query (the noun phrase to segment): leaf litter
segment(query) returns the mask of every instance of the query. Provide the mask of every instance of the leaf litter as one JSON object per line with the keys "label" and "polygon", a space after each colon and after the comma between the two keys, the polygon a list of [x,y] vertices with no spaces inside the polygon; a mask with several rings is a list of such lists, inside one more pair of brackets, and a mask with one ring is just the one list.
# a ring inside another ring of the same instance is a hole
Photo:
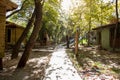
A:
{"label": "leaf litter", "polygon": [[120,80],[120,55],[119,51],[118,53],[111,52],[104,50],[99,50],[95,47],[87,47],[81,46],[78,53],[78,56],[75,56],[74,54],[74,50],[72,49],[67,50],[67,52],[71,60],[74,64],[74,65],[77,69],[79,73],[83,80]]}

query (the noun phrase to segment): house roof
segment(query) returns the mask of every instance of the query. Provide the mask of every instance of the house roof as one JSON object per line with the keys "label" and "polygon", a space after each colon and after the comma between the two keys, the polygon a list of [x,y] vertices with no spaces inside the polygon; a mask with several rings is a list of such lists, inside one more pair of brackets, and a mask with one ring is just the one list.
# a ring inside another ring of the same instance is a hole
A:
{"label": "house roof", "polygon": [[[93,29],[93,30],[97,30],[106,28],[110,28],[115,27],[116,23],[112,23],[110,24],[109,24],[101,26],[94,28]],[[119,24],[120,24],[120,23],[119,22]]]}
{"label": "house roof", "polygon": [[24,29],[24,27],[16,24],[12,22],[8,21],[6,21],[6,27],[13,28],[19,28]]}
{"label": "house roof", "polygon": [[5,6],[7,11],[10,11],[15,9],[19,6],[10,0],[0,0],[0,5],[4,5]]}

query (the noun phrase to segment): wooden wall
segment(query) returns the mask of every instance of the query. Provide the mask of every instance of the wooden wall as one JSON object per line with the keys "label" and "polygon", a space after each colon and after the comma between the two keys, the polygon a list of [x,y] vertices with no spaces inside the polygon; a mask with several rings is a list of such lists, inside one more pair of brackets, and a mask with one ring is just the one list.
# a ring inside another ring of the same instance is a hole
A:
{"label": "wooden wall", "polygon": [[5,45],[5,24],[6,20],[5,22],[6,18],[6,7],[2,4],[0,2],[0,57],[1,59],[4,55]]}
{"label": "wooden wall", "polygon": [[[18,28],[20,27],[12,28],[8,27],[5,29],[10,29],[11,31],[11,35],[10,40],[11,38],[10,42],[7,42],[7,44],[9,44],[14,45],[18,40],[22,33],[24,29],[25,28]],[[8,34],[6,34],[6,39],[7,39]],[[6,41],[7,41],[8,40],[6,40]]]}

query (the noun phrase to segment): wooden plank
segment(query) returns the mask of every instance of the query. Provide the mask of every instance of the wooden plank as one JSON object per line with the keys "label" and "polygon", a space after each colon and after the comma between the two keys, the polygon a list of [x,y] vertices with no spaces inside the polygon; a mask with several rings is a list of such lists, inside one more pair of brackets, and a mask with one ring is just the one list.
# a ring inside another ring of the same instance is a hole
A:
{"label": "wooden plank", "polygon": [[2,6],[0,6],[0,13],[1,13],[5,14],[6,12],[6,7]]}
{"label": "wooden plank", "polygon": [[[4,57],[5,44],[5,34],[0,34],[0,58]],[[5,33],[3,30],[2,33]]]}
{"label": "wooden plank", "polygon": [[0,14],[2,15],[6,15],[6,11],[0,9]]}
{"label": "wooden plank", "polygon": [[4,16],[0,16],[0,24],[4,24],[6,19]]}
{"label": "wooden plank", "polygon": [[6,18],[5,13],[4,15],[0,15],[0,31],[1,29],[0,34],[0,58],[4,57],[5,47],[5,30]]}

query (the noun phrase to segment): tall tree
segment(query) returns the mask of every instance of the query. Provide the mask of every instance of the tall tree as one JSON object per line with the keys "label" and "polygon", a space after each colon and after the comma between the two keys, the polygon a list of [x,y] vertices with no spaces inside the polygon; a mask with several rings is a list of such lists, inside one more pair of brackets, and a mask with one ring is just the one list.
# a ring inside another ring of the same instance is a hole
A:
{"label": "tall tree", "polygon": [[34,23],[35,13],[35,11],[34,11],[31,18],[28,23],[25,29],[20,37],[17,42],[14,46],[12,53],[11,59],[14,59],[18,57],[19,49],[21,45],[21,44],[26,37],[31,28],[33,23]]}
{"label": "tall tree", "polygon": [[116,26],[114,32],[114,33],[113,46],[113,51],[115,51],[116,43],[117,33],[119,25],[119,20],[118,15],[119,17],[118,10],[118,0],[116,0],[115,4],[117,5],[115,6],[116,12],[116,20],[117,18],[116,22]]}
{"label": "tall tree", "polygon": [[[50,29],[48,29],[49,27],[48,28],[47,23],[48,25],[51,20],[52,22],[56,23],[58,19],[57,20],[58,16],[58,11],[57,13],[58,9],[58,8],[57,9],[53,7],[55,7],[59,7],[60,6],[56,4],[58,4],[57,0],[51,0],[47,1],[44,5],[43,10],[44,8],[44,13],[42,23],[45,23],[41,26],[44,27],[46,29],[48,30],[46,31],[50,30],[52,28],[54,28],[50,26],[50,28]],[[34,11],[30,20],[29,18],[28,24],[27,24],[25,29],[21,36],[15,45],[13,49],[11,59],[17,58],[18,56],[20,46],[22,42],[25,38],[28,38],[26,37],[28,33],[29,32],[31,27],[32,27],[32,25],[34,22],[35,13]],[[24,0],[22,4],[22,7],[16,11],[15,11],[18,15],[22,15],[22,14],[26,13],[26,9],[28,13],[29,11],[29,10],[33,11],[31,10],[33,9],[29,9],[32,5],[33,8],[34,6],[33,5],[33,1],[27,0],[29,1],[25,0]],[[28,5],[24,5],[26,4],[28,3],[30,4]],[[23,17],[25,16],[20,16]],[[31,5],[30,7],[29,5],[30,5]],[[51,31],[52,33],[52,30]],[[41,32],[40,33],[41,35]],[[43,35],[42,36],[43,38]]]}
{"label": "tall tree", "polygon": [[89,5],[90,9],[89,7],[89,24],[87,25],[89,25],[88,38],[88,46],[90,46],[90,36],[91,32],[90,34],[91,30],[92,18],[92,14],[91,16],[92,12],[92,4],[91,6],[92,2],[91,0],[90,0]]}
{"label": "tall tree", "polygon": [[31,51],[32,51],[32,47],[33,47],[36,40],[39,32],[41,28],[42,16],[42,9],[44,2],[44,0],[34,0],[35,4],[35,15],[36,15],[35,19],[34,28],[29,40],[26,45],[25,48],[25,50],[17,66],[17,69],[22,68],[25,66],[28,59]]}
{"label": "tall tree", "polygon": [[78,44],[79,40],[78,42],[79,34],[78,30],[76,30],[75,39],[75,55],[78,56]]}
{"label": "tall tree", "polygon": [[[59,37],[58,33],[61,32],[59,30],[61,26],[60,27],[59,20],[59,7],[60,5],[58,0],[47,0],[44,5],[43,10],[44,10],[43,13],[42,27],[44,27],[44,30],[45,28],[50,38],[50,40],[57,41],[58,41]],[[42,35],[41,31],[40,34]]]}

